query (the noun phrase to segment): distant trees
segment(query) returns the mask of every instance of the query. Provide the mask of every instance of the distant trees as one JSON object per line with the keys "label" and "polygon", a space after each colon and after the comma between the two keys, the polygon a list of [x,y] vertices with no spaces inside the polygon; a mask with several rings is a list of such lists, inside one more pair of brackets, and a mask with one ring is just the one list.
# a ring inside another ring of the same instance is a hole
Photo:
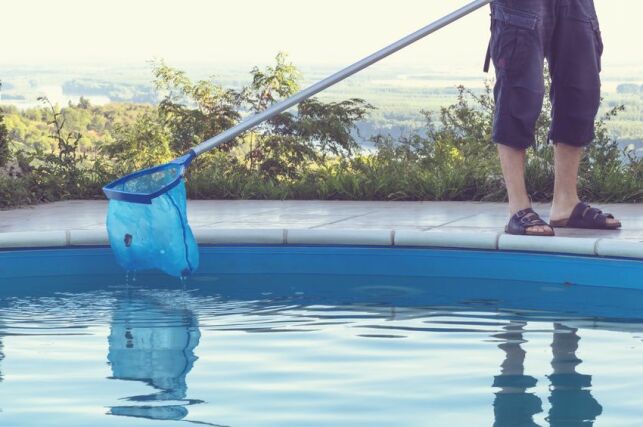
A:
{"label": "distant trees", "polygon": [[86,98],[82,96],[81,96],[77,105],[78,108],[80,109],[87,110],[91,108],[91,104],[89,100]]}
{"label": "distant trees", "polygon": [[155,103],[157,99],[153,89],[147,85],[121,83],[110,81],[99,81],[87,79],[76,79],[65,82],[62,86],[64,95],[70,95],[74,96],[79,95],[100,96],[108,98],[115,102]]}
{"label": "distant trees", "polygon": [[[0,167],[5,166],[8,162],[10,158],[9,135],[6,124],[4,122],[4,115],[2,109],[0,109]],[[3,84],[0,81],[0,90]]]}
{"label": "distant trees", "polygon": [[101,147],[101,152],[111,159],[117,173],[122,174],[167,162],[173,158],[173,152],[171,148],[171,133],[160,118],[158,112],[149,112],[140,117],[135,123],[123,125],[117,125],[112,133],[114,141]]}
{"label": "distant trees", "polygon": [[7,128],[4,122],[4,116],[0,108],[0,168],[6,165],[10,159],[11,152],[10,152],[8,132]]}
{"label": "distant trees", "polygon": [[[60,111],[65,120],[66,129],[82,134],[80,145],[84,151],[97,151],[101,146],[114,140],[113,134],[116,127],[134,123],[143,115],[157,110],[156,106],[137,104],[110,104],[95,106],[81,100],[76,104],[61,106]],[[16,150],[29,150],[38,149],[45,152],[57,151],[56,141],[49,137],[50,131],[48,124],[50,110],[44,107],[30,108],[22,110],[12,106],[4,107],[4,121],[8,129],[12,148]]]}
{"label": "distant trees", "polygon": [[620,94],[638,94],[642,92],[643,92],[643,86],[638,87],[640,86],[638,84],[626,83],[622,83],[617,86],[617,93]]}

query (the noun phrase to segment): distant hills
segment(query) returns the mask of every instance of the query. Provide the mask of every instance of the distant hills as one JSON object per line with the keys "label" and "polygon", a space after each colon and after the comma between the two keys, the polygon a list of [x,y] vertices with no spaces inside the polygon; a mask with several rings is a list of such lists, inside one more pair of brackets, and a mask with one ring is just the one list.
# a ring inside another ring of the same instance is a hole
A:
{"label": "distant hills", "polygon": [[[482,91],[485,78],[490,77],[475,69],[427,69],[423,67],[396,68],[381,66],[357,75],[318,96],[325,100],[337,100],[355,97],[363,98],[376,107],[367,120],[359,124],[362,144],[369,146],[368,138],[372,135],[383,133],[396,137],[424,125],[421,110],[438,112],[441,107],[454,103],[457,92],[456,86],[461,84],[476,91]],[[40,106],[35,99],[40,96],[46,96],[58,105],[76,104],[82,96],[94,105],[114,103],[157,104],[160,98],[151,84],[152,77],[149,65],[136,66],[98,66],[4,67],[0,74],[3,86],[0,92],[0,102],[24,109]],[[623,104],[627,109],[607,125],[623,146],[634,144],[639,153],[643,151],[643,68],[638,72],[630,68],[622,70],[615,68],[603,74],[604,109]],[[249,67],[235,66],[214,68],[210,66],[196,65],[191,67],[185,67],[193,78],[206,78],[214,73],[214,79],[225,87],[238,88],[247,83]],[[333,72],[336,68],[306,66],[301,68],[307,85]]]}

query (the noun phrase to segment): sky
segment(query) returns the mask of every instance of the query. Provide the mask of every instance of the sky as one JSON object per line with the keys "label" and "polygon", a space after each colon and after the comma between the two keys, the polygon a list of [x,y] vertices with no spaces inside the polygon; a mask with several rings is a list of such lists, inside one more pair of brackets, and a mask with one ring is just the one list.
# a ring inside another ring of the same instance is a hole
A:
{"label": "sky", "polygon": [[[287,51],[296,65],[347,64],[359,59],[465,4],[469,0],[406,0],[384,1],[362,0],[213,0],[15,0],[2,3],[2,31],[4,38],[0,52],[0,64],[10,65],[89,64],[142,64],[153,58],[164,58],[169,64],[192,63],[236,65],[269,63],[278,51]],[[481,67],[489,35],[489,10],[485,8],[386,60],[389,65],[448,66]],[[604,64],[643,67],[643,0],[595,0],[605,44]]]}

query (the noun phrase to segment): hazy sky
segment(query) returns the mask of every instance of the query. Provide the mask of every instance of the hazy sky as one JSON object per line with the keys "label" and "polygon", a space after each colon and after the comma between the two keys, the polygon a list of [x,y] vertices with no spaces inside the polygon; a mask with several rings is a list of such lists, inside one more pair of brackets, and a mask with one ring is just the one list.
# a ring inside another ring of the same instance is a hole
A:
{"label": "hazy sky", "polygon": [[[222,64],[265,64],[280,50],[288,51],[296,64],[344,64],[354,61],[419,28],[464,4],[468,0],[405,0],[385,1],[363,0],[116,0],[105,1],[84,0],[15,0],[3,2],[1,10],[3,42],[0,51],[0,64],[98,63],[107,62],[113,64],[142,63],[155,57],[165,58],[169,63],[199,62]],[[488,12],[485,8],[387,60],[387,64],[400,65],[413,63],[443,66],[454,65],[480,67],[488,39]],[[595,0],[606,46],[605,65],[622,64],[643,65],[643,0]]]}

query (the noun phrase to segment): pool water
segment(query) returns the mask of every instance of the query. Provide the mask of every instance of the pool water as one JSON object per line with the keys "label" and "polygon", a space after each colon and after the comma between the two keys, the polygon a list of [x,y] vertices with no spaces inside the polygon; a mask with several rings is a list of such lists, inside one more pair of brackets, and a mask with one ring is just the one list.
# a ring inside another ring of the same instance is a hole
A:
{"label": "pool water", "polygon": [[524,282],[508,280],[326,274],[199,274],[184,282],[156,275],[132,276],[118,273],[15,278],[0,288],[0,426],[140,426],[187,425],[242,426],[491,426],[639,426],[643,415],[643,291],[585,287],[559,283]]}

